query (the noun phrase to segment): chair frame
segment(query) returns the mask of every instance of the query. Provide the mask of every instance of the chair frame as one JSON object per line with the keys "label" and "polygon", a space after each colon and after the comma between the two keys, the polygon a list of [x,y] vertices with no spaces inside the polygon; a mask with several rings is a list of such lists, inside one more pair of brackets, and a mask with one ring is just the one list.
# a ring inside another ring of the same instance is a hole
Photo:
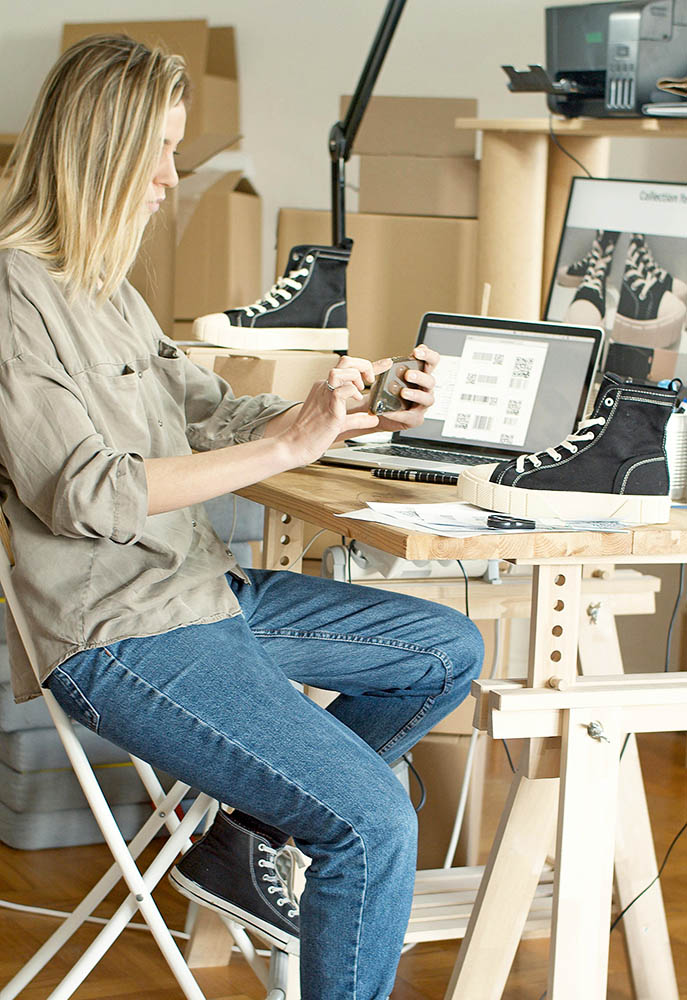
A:
{"label": "chair frame", "polygon": [[[214,816],[218,803],[204,792],[199,794],[181,820],[175,811],[190,790],[189,785],[178,780],[166,794],[152,767],[146,762],[132,755],[131,761],[154,805],[153,813],[127,845],[70,720],[50,691],[43,687],[42,692],[50,715],[92,812],[113,857],[113,864],[67,918],[7,984],[0,989],[0,1000],[14,1000],[90,916],[122,878],[130,891],[113,915],[46,1000],[68,1000],[126,927],[135,913],[139,911],[186,998],[190,1000],[207,1000],[178,947],[151,894],[179,853],[190,847],[192,833],[204,819],[209,822]],[[230,920],[224,920],[232,937],[260,980],[268,989],[266,1000],[297,1000],[294,989],[289,990],[289,963],[287,955],[273,946],[269,969],[259,956],[244,929]],[[0,510],[0,583],[34,673],[38,679],[37,659],[30,631],[13,587],[11,569],[14,564],[9,527]],[[144,873],[135,861],[164,825],[170,835]]]}

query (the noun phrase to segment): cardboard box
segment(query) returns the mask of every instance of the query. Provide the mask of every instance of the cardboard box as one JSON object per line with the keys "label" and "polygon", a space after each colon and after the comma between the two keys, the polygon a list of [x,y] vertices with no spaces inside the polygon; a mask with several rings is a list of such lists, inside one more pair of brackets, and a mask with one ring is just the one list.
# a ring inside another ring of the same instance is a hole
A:
{"label": "cardboard box", "polygon": [[479,162],[471,157],[440,157],[418,156],[362,155],[360,161],[359,198],[359,212],[408,215],[459,217],[477,217]]}
{"label": "cardboard box", "polygon": [[251,303],[261,295],[261,200],[253,187],[240,171],[228,171],[203,190],[204,170],[181,179],[178,189],[176,267],[174,295],[174,317],[179,320],[192,320],[199,316]]}
{"label": "cardboard box", "polygon": [[209,346],[189,346],[186,350],[188,357],[197,364],[204,364],[229,382],[235,395],[255,395],[266,392],[275,393],[286,399],[303,400],[314,382],[323,379],[339,359],[337,355],[325,352],[307,351],[276,351],[256,352],[252,355],[226,348],[216,348]]}
{"label": "cardboard box", "polygon": [[124,33],[149,46],[159,45],[171,52],[181,54],[186,61],[193,88],[193,94],[184,142],[185,151],[190,150],[197,139],[211,134],[225,146],[231,142],[236,143],[240,137],[239,89],[234,28],[230,27],[209,27],[205,19],[137,21],[109,21],[78,23],[68,23],[63,26],[62,50],[89,35],[104,33]]}
{"label": "cardboard box", "polygon": [[[224,170],[225,163],[234,163],[233,152],[217,152],[211,138],[194,146],[200,157],[210,153],[209,160],[195,162],[188,151],[178,158],[178,166],[181,177],[177,188],[169,192],[163,205],[148,224],[130,279],[146,300],[163,330],[170,336],[174,335],[174,320],[193,320],[198,316],[255,301],[261,293],[261,201],[255,190],[239,170]],[[191,328],[181,339],[192,339]]]}
{"label": "cardboard box", "polygon": [[[477,100],[470,98],[380,97],[372,97],[367,106],[353,144],[353,152],[357,154],[412,156],[472,156],[475,150],[475,133],[455,130],[455,118],[477,117]],[[351,97],[340,97],[340,115],[343,122]]]}
{"label": "cardboard box", "polygon": [[[347,295],[350,354],[374,359],[406,353],[414,344],[421,317],[426,311],[475,312],[477,220],[351,213],[346,217],[346,232],[355,241],[347,271]],[[277,274],[283,273],[291,246],[299,244],[329,244],[331,240],[331,218],[329,212],[291,209],[282,209],[279,214],[278,233]]]}
{"label": "cardboard box", "polygon": [[[426,803],[418,815],[418,869],[442,868],[450,841],[469,749],[469,737],[464,736],[428,734],[412,749],[412,761],[425,787]],[[476,752],[465,814],[454,863],[460,865],[473,865],[478,864],[485,774],[487,739],[482,738]],[[418,793],[415,781],[411,777],[411,799],[416,802]]]}

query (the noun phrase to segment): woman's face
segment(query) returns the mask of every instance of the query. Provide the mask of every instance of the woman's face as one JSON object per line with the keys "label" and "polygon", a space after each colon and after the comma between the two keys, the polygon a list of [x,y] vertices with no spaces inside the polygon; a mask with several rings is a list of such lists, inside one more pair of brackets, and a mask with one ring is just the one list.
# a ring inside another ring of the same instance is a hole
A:
{"label": "woman's face", "polygon": [[186,109],[184,104],[180,102],[168,110],[163,133],[163,144],[161,154],[146,193],[144,208],[147,218],[159,210],[161,204],[165,198],[167,189],[175,187],[178,181],[174,158],[178,146],[184,135],[186,120]]}

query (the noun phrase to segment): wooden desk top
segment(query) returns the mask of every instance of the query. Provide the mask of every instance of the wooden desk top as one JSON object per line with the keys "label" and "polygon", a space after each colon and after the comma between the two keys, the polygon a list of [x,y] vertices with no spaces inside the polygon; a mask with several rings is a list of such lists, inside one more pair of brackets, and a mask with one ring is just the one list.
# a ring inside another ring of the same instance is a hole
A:
{"label": "wooden desk top", "polygon": [[673,510],[669,524],[639,527],[627,533],[576,532],[546,533],[524,532],[462,538],[452,538],[407,531],[375,523],[341,518],[334,515],[364,507],[368,501],[411,503],[450,502],[455,496],[452,487],[376,480],[367,471],[318,465],[313,465],[306,468],[283,473],[236,492],[252,500],[306,522],[364,542],[400,557],[411,559],[478,559],[497,558],[539,562],[545,560],[599,562],[646,562],[687,561],[687,509]]}
{"label": "wooden desk top", "polygon": [[[628,138],[687,138],[687,119],[642,117],[643,118],[567,118],[560,116],[553,116],[553,131],[558,135],[593,137]],[[549,134],[549,118],[514,118],[492,119],[459,118],[455,120],[455,128],[460,131],[474,131],[531,134]]]}

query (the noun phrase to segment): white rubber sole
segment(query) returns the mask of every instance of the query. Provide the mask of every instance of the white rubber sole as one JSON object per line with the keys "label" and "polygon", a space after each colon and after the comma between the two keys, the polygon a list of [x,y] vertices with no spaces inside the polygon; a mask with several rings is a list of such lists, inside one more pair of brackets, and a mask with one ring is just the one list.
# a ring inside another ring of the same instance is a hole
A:
{"label": "white rubber sole", "polygon": [[465,470],[460,474],[457,489],[459,499],[485,509],[532,519],[553,517],[565,520],[616,520],[637,524],[666,523],[670,518],[671,496],[632,496],[598,493],[535,490],[492,483],[475,474],[473,470]]}
{"label": "white rubber sole", "polygon": [[225,901],[203,889],[200,885],[187,878],[174,867],[168,875],[169,882],[183,895],[194,902],[201,904],[245,927],[247,931],[254,933],[273,945],[290,954],[299,955],[300,947],[300,939],[287,933],[233,904]]}
{"label": "white rubber sole", "polygon": [[642,321],[634,320],[616,312],[611,335],[612,339],[624,343],[640,346],[660,348],[668,348],[674,345],[681,335],[687,311],[687,307],[683,301],[668,291],[662,297],[658,315],[655,319]]}
{"label": "white rubber sole", "polygon": [[288,350],[348,351],[349,333],[347,328],[256,327],[234,327],[224,313],[214,313],[197,318],[193,323],[192,332],[193,339],[219,346],[244,351]]}

